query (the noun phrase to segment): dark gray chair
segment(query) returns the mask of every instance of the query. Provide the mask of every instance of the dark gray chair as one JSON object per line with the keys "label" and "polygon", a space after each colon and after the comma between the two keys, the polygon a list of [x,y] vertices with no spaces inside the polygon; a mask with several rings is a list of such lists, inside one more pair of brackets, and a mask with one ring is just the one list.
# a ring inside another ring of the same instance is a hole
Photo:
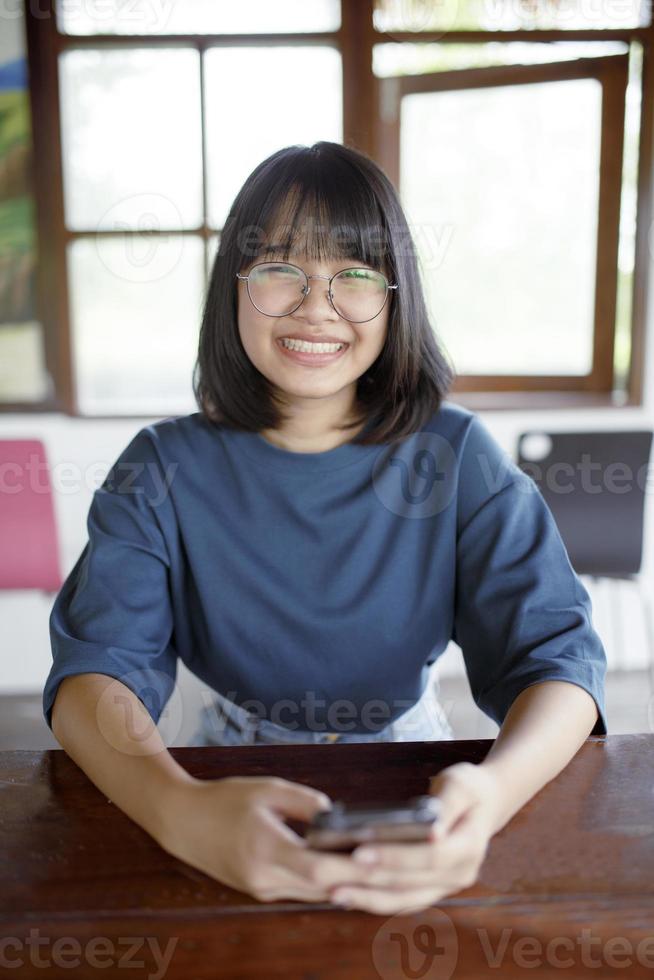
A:
{"label": "dark gray chair", "polygon": [[[636,582],[643,610],[648,647],[650,679],[654,691],[654,625],[649,597],[640,577],[643,547],[644,511],[652,437],[650,430],[629,431],[555,432],[531,429],[518,437],[517,463],[535,482],[554,516],[572,564],[578,574],[589,576],[592,580],[607,579],[629,580]],[[617,650],[624,643],[617,591],[612,589],[615,598],[613,622]]]}

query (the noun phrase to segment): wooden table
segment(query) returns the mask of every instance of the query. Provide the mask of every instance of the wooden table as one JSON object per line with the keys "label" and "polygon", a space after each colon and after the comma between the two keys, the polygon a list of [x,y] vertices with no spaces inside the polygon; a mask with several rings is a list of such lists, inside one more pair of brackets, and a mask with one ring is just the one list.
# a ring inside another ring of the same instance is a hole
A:
{"label": "wooden table", "polygon": [[[191,980],[285,977],[294,980],[417,978],[550,977],[654,976],[654,734],[590,737],[564,771],[529,802],[492,841],[477,884],[412,915],[385,916],[298,901],[261,903],[214,880],[170,856],[102,794],[62,750],[0,752],[1,973],[16,977],[142,977]],[[457,760],[480,761],[492,745],[491,739],[448,742],[173,748],[172,753],[196,778],[274,774],[321,788],[336,800],[399,799],[427,791],[428,777]]]}

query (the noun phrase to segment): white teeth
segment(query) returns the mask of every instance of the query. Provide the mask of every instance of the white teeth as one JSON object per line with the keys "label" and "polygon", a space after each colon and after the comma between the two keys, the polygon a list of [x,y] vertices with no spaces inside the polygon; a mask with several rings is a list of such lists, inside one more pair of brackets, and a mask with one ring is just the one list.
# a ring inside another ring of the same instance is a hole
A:
{"label": "white teeth", "polygon": [[335,352],[346,346],[341,343],[312,343],[295,339],[283,338],[281,340],[282,345],[289,349],[299,351],[318,353],[326,353]]}

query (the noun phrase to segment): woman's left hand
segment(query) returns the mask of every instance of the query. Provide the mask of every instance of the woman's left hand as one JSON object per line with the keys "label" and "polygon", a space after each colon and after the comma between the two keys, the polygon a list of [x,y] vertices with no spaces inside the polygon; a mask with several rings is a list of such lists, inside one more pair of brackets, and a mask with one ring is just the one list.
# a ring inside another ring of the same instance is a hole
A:
{"label": "woman's left hand", "polygon": [[366,885],[360,883],[336,887],[329,896],[335,903],[384,915],[412,911],[430,906],[442,898],[472,885],[476,880],[495,829],[499,802],[499,791],[494,778],[483,766],[466,762],[450,765],[430,780],[430,793],[439,797],[442,804],[441,816],[434,825],[430,840],[425,843],[373,843],[359,846],[351,856],[357,861],[362,854],[373,852],[378,858],[371,866]]}

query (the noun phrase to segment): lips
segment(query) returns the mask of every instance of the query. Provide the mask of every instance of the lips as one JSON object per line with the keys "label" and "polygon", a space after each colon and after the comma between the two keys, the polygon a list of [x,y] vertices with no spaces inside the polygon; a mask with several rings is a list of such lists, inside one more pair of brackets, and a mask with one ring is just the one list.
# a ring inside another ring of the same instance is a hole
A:
{"label": "lips", "polygon": [[288,339],[308,342],[309,343],[339,343],[348,346],[348,343],[341,338],[325,335],[305,335],[298,333],[294,333],[290,334],[284,334],[278,338],[279,343],[284,339]]}
{"label": "lips", "polygon": [[[281,337],[276,342],[281,354],[294,362],[308,366],[321,366],[329,364],[345,355],[349,345],[345,344],[345,346],[334,352],[322,353],[315,353],[291,350],[283,345]],[[338,343],[345,343],[342,341],[332,341]]]}

